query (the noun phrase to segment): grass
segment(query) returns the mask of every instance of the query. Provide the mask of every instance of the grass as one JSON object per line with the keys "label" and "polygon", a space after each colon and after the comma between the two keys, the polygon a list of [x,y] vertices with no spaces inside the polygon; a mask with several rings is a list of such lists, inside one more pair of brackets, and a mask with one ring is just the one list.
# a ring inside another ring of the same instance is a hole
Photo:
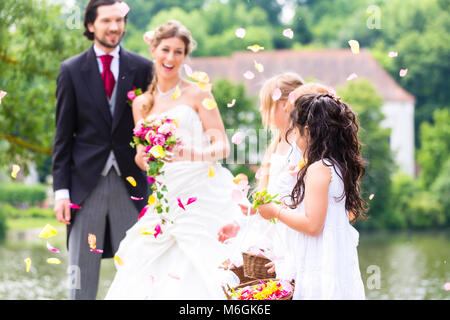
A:
{"label": "grass", "polygon": [[17,231],[21,231],[29,229],[41,228],[45,226],[46,224],[50,224],[56,228],[66,227],[56,219],[56,217],[51,218],[49,217],[23,217],[21,218],[11,219],[7,219],[6,223],[7,223],[8,230]]}

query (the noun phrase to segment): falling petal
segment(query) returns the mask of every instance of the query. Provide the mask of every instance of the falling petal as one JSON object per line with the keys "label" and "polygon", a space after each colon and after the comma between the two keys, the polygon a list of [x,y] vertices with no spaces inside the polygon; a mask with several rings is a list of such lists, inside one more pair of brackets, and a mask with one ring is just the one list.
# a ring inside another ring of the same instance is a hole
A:
{"label": "falling petal", "polygon": [[154,236],[156,240],[157,236],[161,233],[161,226],[162,225],[158,224],[156,225],[154,231],[155,229],[155,233]]}
{"label": "falling petal", "polygon": [[179,276],[169,273],[168,276],[176,280],[180,280],[181,278]]}
{"label": "falling petal", "polygon": [[370,200],[372,200],[374,198],[374,194],[370,194],[369,199]]}
{"label": "falling petal", "polygon": [[444,285],[444,290],[449,291],[450,291],[450,282],[446,282]]}
{"label": "falling petal", "polygon": [[91,252],[99,253],[103,253],[103,250],[99,249],[90,249]]}
{"label": "falling petal", "polygon": [[202,71],[196,71],[192,73],[191,77],[198,82],[204,82],[209,83],[210,81],[208,74]]}
{"label": "falling petal", "polygon": [[48,258],[47,261],[47,263],[52,264],[61,264],[61,260],[57,258]]}
{"label": "falling petal", "polygon": [[208,169],[208,175],[211,179],[212,178],[214,177],[216,173],[216,170],[215,166],[209,166]]}
{"label": "falling petal", "polygon": [[144,216],[147,211],[149,207],[147,204],[141,211],[138,217],[138,221],[139,220]]}
{"label": "falling petal", "polygon": [[207,109],[207,110],[211,110],[217,107],[217,104],[215,100],[214,99],[206,98],[205,98],[202,103],[203,107]]}
{"label": "falling petal", "polygon": [[280,89],[278,88],[276,88],[273,93],[272,96],[273,101],[278,101],[281,97],[282,93]]}
{"label": "falling petal", "polygon": [[235,33],[236,37],[240,38],[244,38],[246,34],[246,30],[243,28],[239,28],[237,29],[236,29]]}
{"label": "falling petal", "polygon": [[254,62],[254,66],[257,71],[261,73],[262,72],[264,72],[264,66],[261,64],[255,61]]}
{"label": "falling petal", "polygon": [[184,65],[185,74],[189,77],[192,77],[193,71],[189,65],[185,64]]}
{"label": "falling petal", "polygon": [[241,173],[240,173],[238,174],[234,177],[233,181],[235,184],[239,184],[242,181],[247,181],[248,184],[248,178],[245,174]]}
{"label": "falling petal", "polygon": [[154,233],[154,229],[150,228],[142,228],[138,231],[143,235],[153,235]]}
{"label": "falling petal", "polygon": [[20,166],[15,164],[12,165],[11,177],[15,179],[17,178],[17,175],[20,170]]}
{"label": "falling petal", "polygon": [[119,266],[123,266],[124,265],[124,261],[117,255],[115,255],[113,259],[115,260],[113,261],[116,261]]}
{"label": "falling petal", "polygon": [[245,78],[249,80],[251,80],[255,78],[255,74],[254,73],[250,71],[247,71],[243,74],[244,78]]}
{"label": "falling petal", "polygon": [[232,102],[227,104],[227,107],[230,108],[234,106],[236,102],[236,99],[233,99]]}
{"label": "falling petal", "polygon": [[390,58],[393,58],[398,56],[398,52],[392,51],[390,51],[388,55]]}
{"label": "falling petal", "polygon": [[244,140],[245,136],[245,134],[239,131],[237,132],[233,135],[231,140],[233,144],[237,145],[241,144]]}
{"label": "falling petal", "polygon": [[255,175],[255,178],[258,180],[262,179],[264,176],[264,172],[262,168],[260,168],[256,171]]}
{"label": "falling petal", "polygon": [[60,250],[51,246],[47,240],[47,249],[52,252],[56,253],[60,253]]}
{"label": "falling petal", "polygon": [[298,165],[299,169],[302,169],[306,164],[306,160],[302,158],[302,160],[301,158]]}
{"label": "falling petal", "polygon": [[246,47],[248,48],[246,49],[248,49],[255,53],[260,51],[265,49],[263,48],[265,47],[262,47],[257,44],[254,45]]}
{"label": "falling petal", "polygon": [[189,205],[194,202],[197,201],[197,197],[190,197],[187,201],[186,205]]}
{"label": "falling petal", "polygon": [[75,209],[81,209],[83,208],[75,204],[71,203],[69,204],[70,208]]}
{"label": "falling petal", "polygon": [[295,96],[295,92],[293,91],[289,93],[288,99],[291,104],[294,104],[295,102],[296,97]]}
{"label": "falling petal", "polygon": [[2,101],[2,100],[7,94],[7,92],[0,90],[0,105]]}
{"label": "falling petal", "polygon": [[197,83],[199,87],[202,91],[211,91],[212,87],[212,84],[207,82],[199,82]]}
{"label": "falling petal", "polygon": [[283,30],[283,36],[288,37],[286,38],[292,39],[294,37],[294,33],[292,29],[288,28],[288,29]]}
{"label": "falling petal", "polygon": [[31,259],[32,258],[26,258],[24,261],[26,265],[26,272],[29,272],[31,267],[32,262]]}
{"label": "falling petal", "polygon": [[177,198],[178,206],[184,210],[186,210],[180,198],[179,197]]}
{"label": "falling petal", "polygon": [[130,11],[130,7],[125,2],[121,1],[120,3],[119,1],[120,10],[123,17],[125,17],[128,13]]}
{"label": "falling petal", "polygon": [[96,235],[94,234],[89,233],[88,235],[88,239],[89,247],[92,249],[96,249]]}
{"label": "falling petal", "polygon": [[148,199],[148,205],[150,206],[154,203],[156,202],[156,197],[154,195],[150,195]]}
{"label": "falling petal", "polygon": [[125,179],[134,187],[136,187],[137,184],[135,180],[132,176],[129,176]]}
{"label": "falling petal", "polygon": [[328,90],[332,95],[336,96],[337,94],[337,93],[334,88],[335,87],[330,86],[329,88],[328,86]]}
{"label": "falling petal", "polygon": [[350,81],[356,79],[358,77],[356,73],[354,73],[350,74],[347,78],[347,81]]}
{"label": "falling petal", "polygon": [[359,42],[356,40],[349,40],[348,43],[350,45],[352,53],[354,54],[358,54],[359,52],[359,47],[360,49]]}
{"label": "falling petal", "polygon": [[292,176],[296,176],[299,171],[300,171],[300,167],[297,165],[290,165],[288,168],[288,173]]}
{"label": "falling petal", "polygon": [[57,235],[57,233],[58,233],[54,227],[49,224],[48,224],[44,226],[44,227],[41,231],[39,235],[39,238],[45,238],[47,239]]}
{"label": "falling petal", "polygon": [[148,31],[143,35],[143,39],[147,44],[151,45],[154,35],[154,31],[152,29],[151,31]]}
{"label": "falling petal", "polygon": [[135,201],[139,201],[145,199],[142,197],[137,197],[131,196],[131,199]]}
{"label": "falling petal", "polygon": [[180,86],[177,86],[174,93],[172,97],[172,100],[174,100],[178,99],[181,95],[181,91],[179,87]]}
{"label": "falling petal", "polygon": [[401,69],[399,72],[400,77],[403,77],[407,75],[408,69]]}

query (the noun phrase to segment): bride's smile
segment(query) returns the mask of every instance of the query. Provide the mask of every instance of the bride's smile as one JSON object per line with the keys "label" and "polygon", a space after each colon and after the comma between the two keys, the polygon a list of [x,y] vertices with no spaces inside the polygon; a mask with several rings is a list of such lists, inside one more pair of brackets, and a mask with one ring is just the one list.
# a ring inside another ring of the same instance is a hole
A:
{"label": "bride's smile", "polygon": [[151,54],[156,65],[159,85],[162,91],[170,90],[179,80],[179,69],[183,63],[185,58],[185,45],[183,41],[177,37],[173,37],[164,39],[155,47],[151,47]]}

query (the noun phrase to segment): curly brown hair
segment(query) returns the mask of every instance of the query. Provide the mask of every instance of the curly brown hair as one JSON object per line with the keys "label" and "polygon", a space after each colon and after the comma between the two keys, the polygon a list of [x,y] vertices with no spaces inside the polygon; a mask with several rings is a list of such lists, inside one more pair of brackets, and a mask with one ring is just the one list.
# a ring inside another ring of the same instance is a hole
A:
{"label": "curly brown hair", "polygon": [[291,208],[295,208],[304,200],[305,192],[305,176],[309,166],[317,161],[322,161],[326,158],[330,160],[333,167],[337,166],[339,170],[335,170],[344,182],[344,193],[336,200],[340,201],[345,198],[345,207],[348,211],[353,223],[360,218],[366,218],[367,203],[360,195],[360,182],[365,173],[364,161],[361,155],[361,144],[358,138],[359,123],[356,116],[349,105],[330,94],[323,93],[319,94],[304,94],[295,100],[295,106],[290,115],[291,119],[291,126],[286,134],[286,139],[291,131],[298,127],[301,135],[305,135],[305,127],[308,126],[307,146],[305,153],[306,164],[299,172],[297,176],[297,182],[290,196],[292,201]]}

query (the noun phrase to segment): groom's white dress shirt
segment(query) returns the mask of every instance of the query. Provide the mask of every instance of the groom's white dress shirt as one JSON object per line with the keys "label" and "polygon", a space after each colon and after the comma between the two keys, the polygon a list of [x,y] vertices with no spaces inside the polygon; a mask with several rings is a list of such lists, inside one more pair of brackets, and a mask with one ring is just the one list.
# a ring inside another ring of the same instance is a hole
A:
{"label": "groom's white dress shirt", "polygon": [[[113,57],[110,68],[116,82],[111,99],[108,100],[109,104],[110,104],[111,114],[115,113],[114,112],[116,94],[117,82],[119,74],[120,46],[118,46],[108,55],[112,55]],[[113,151],[111,150],[108,158],[104,168],[101,174],[106,177],[111,168],[114,168],[119,176],[122,176]],[[103,71],[103,65],[99,56],[107,54],[99,48],[94,44],[93,48],[97,58],[97,62],[99,69],[100,75]],[[55,191],[55,200],[66,199],[70,199],[70,194],[69,189],[61,189]]]}

